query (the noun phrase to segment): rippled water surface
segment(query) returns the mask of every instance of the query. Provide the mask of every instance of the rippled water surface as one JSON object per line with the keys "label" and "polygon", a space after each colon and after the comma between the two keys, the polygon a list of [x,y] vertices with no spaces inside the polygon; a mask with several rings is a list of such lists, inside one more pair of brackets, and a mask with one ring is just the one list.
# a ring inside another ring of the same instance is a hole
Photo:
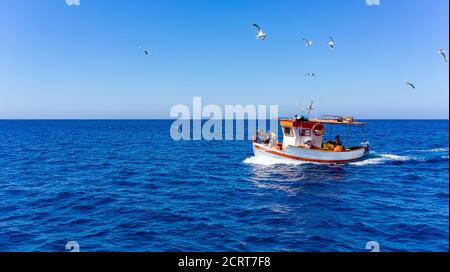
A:
{"label": "rippled water surface", "polygon": [[0,251],[64,251],[67,241],[77,241],[83,251],[364,251],[367,241],[378,241],[382,251],[448,251],[448,186],[449,178],[448,121],[370,121],[365,129],[352,132],[352,141],[370,140],[372,150],[368,159],[345,165],[325,165],[254,158],[250,141],[173,141],[169,134],[170,121],[0,121]]}

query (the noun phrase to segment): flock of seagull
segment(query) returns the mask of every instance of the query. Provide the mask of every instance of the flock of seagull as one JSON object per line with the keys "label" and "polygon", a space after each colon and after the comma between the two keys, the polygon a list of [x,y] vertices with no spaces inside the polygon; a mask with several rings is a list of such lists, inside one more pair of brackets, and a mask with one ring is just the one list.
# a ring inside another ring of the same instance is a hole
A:
{"label": "flock of seagull", "polygon": [[[267,36],[263,31],[262,27],[257,24],[253,24],[253,25],[256,29],[257,32],[256,39],[262,41],[266,40]],[[334,50],[336,44],[334,38],[330,36],[328,42],[328,47],[330,51]],[[438,55],[439,53],[447,64],[448,62],[447,52],[444,49],[440,48],[442,49],[438,49]],[[142,47],[139,43],[137,46],[142,50],[144,54],[148,56],[152,54],[149,49]],[[305,38],[303,38],[303,40],[305,44],[305,46],[310,47],[313,45],[313,41]],[[407,85],[413,89],[416,89],[416,87],[411,81],[407,81],[406,84]],[[306,73],[305,76],[308,77],[316,77],[316,73]]]}
{"label": "flock of seagull", "polygon": [[[256,39],[259,40],[265,40],[268,36],[263,32],[262,27],[256,24],[253,24],[254,27],[256,27],[257,33]],[[334,50],[336,44],[334,38],[330,36],[328,42],[328,46],[330,51]],[[448,60],[447,53],[444,49],[440,48],[442,49],[438,49],[438,53],[442,56],[445,62],[448,63]],[[303,40],[305,44],[305,46],[310,47],[313,45],[313,41],[305,38],[303,38]],[[415,85],[410,81],[406,81],[406,85],[410,86],[412,89],[416,89]],[[306,73],[305,76],[308,77],[314,77],[317,75],[314,73]]]}
{"label": "flock of seagull", "polygon": [[[438,53],[442,56],[446,64],[447,62],[448,64],[448,59],[447,54],[445,50],[441,48],[442,49],[438,49]],[[415,85],[410,81],[407,81],[406,84],[407,85],[411,87],[412,89],[416,89]]]}
{"label": "flock of seagull", "polygon": [[[256,39],[259,40],[265,40],[267,36],[264,32],[263,33],[262,27],[257,24],[253,24],[257,31],[257,34]],[[330,36],[328,41],[328,45],[331,52],[335,47],[335,40]],[[305,38],[302,40],[305,42],[305,46],[310,47],[313,45],[313,41]]]}

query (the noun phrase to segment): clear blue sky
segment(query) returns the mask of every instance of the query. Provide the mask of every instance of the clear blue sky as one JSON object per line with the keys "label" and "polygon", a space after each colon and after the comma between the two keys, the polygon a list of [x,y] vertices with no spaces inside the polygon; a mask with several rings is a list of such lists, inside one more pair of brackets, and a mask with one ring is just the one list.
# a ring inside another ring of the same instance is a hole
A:
{"label": "clear blue sky", "polygon": [[[364,0],[242,0],[238,1],[224,0],[82,0],[79,7],[68,7],[63,0],[34,1],[30,0],[0,0],[0,118],[166,118],[174,104],[192,104],[192,96],[202,96],[204,104],[279,104],[281,115],[293,115],[296,110],[295,101],[318,101],[320,113],[350,114],[360,118],[449,118],[449,87],[448,66],[437,53],[438,48],[449,49],[449,0],[381,0],[381,6],[375,7],[367,6]],[[263,42],[256,42],[253,22],[262,25],[269,38]],[[330,53],[327,48],[328,35],[334,36],[337,44],[334,52]],[[137,43],[147,46],[154,54],[149,57],[144,56]],[[314,40],[314,47],[306,48],[302,42],[302,36]],[[414,91],[404,85],[407,80],[413,81],[418,88]],[[304,78],[307,72],[318,73],[317,78]]]}

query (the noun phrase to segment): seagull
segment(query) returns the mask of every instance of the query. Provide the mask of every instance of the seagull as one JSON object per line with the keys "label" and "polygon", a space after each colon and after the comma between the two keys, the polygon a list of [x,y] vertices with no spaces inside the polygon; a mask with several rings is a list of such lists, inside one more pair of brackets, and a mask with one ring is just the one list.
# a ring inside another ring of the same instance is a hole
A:
{"label": "seagull", "polygon": [[317,75],[314,73],[306,73],[305,76],[308,77],[314,77]]}
{"label": "seagull", "polygon": [[252,25],[257,28],[257,34],[256,39],[259,40],[265,40],[266,36],[267,35],[263,33],[262,29],[259,25],[255,24]]}
{"label": "seagull", "polygon": [[313,107],[314,101],[311,101],[310,105],[307,107],[307,111],[309,112],[314,110],[315,109],[314,105]]}
{"label": "seagull", "polygon": [[414,89],[416,88],[414,84],[412,82],[408,81],[407,83],[406,81],[406,84]]}
{"label": "seagull", "polygon": [[446,51],[443,49],[438,49],[438,53],[441,54],[447,64],[448,61],[448,58],[446,54]]}
{"label": "seagull", "polygon": [[306,111],[308,112],[308,119],[310,115],[313,110],[314,112],[315,108],[313,104],[315,103],[312,101],[311,102],[309,105],[309,106],[306,107]]}
{"label": "seagull", "polygon": [[335,42],[333,38],[333,37],[330,36],[329,38],[328,45],[331,52],[333,50],[335,46]]}
{"label": "seagull", "polygon": [[312,46],[313,42],[314,41],[309,40],[304,38],[303,41],[305,42],[305,46],[309,47]]}
{"label": "seagull", "polygon": [[148,49],[144,48],[140,45],[137,46],[142,50],[143,50],[144,54],[147,55],[151,55],[151,53]]}

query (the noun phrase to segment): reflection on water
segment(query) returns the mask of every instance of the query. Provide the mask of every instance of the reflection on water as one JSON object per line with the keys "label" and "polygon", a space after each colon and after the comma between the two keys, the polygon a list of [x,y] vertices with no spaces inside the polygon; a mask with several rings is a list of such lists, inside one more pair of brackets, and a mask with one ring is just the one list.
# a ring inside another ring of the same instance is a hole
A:
{"label": "reflection on water", "polygon": [[[314,247],[319,247],[331,251],[341,250],[346,245],[339,245],[335,242],[340,228],[336,228],[349,220],[339,213],[335,213],[331,218],[329,213],[337,207],[333,205],[346,206],[347,194],[338,181],[345,179],[344,165],[295,162],[286,163],[262,164],[251,163],[247,160],[251,170],[250,181],[259,191],[259,197],[265,198],[271,204],[266,207],[276,214],[270,217],[286,221],[295,226],[295,230],[288,234],[300,240],[314,241],[314,245],[303,250],[315,251]],[[286,244],[283,250],[290,251],[297,251],[300,249],[292,245]],[[325,234],[323,228],[329,229]],[[334,203],[329,205],[323,203]]]}
{"label": "reflection on water", "polygon": [[258,180],[263,180],[265,179],[273,181],[293,182],[297,182],[301,181],[306,182],[322,182],[332,180],[341,180],[344,174],[344,165],[334,164],[324,164],[295,162],[291,164],[279,164],[267,165],[251,164],[252,168],[253,179]]}
{"label": "reflection on water", "polygon": [[290,194],[296,194],[304,190],[309,185],[319,185],[339,181],[344,178],[345,172],[342,165],[332,164],[325,164],[307,163],[291,161],[287,163],[261,164],[253,163],[260,158],[253,157],[246,160],[245,162],[251,165],[251,174],[250,181],[254,183],[257,187],[264,188],[277,189]]}

